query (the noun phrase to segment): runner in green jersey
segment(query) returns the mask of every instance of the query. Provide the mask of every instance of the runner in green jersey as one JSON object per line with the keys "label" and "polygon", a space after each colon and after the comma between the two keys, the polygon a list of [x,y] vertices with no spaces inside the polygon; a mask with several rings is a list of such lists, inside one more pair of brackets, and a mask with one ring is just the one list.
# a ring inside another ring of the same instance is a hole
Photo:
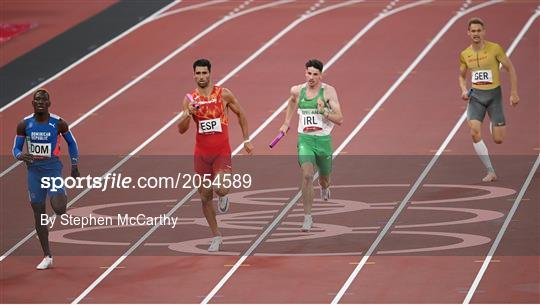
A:
{"label": "runner in green jersey", "polygon": [[321,187],[321,198],[326,201],[330,198],[330,176],[332,169],[332,142],[330,134],[335,124],[342,125],[343,117],[335,88],[322,82],[323,63],[313,58],[305,64],[306,83],[298,85],[292,87],[287,109],[285,121],[279,130],[287,133],[293,114],[296,110],[299,116],[298,129],[298,161],[302,171],[302,189],[303,205],[305,216],[302,231],[310,231],[313,222],[311,214],[313,199],[313,179],[316,165],[319,171],[319,183]]}

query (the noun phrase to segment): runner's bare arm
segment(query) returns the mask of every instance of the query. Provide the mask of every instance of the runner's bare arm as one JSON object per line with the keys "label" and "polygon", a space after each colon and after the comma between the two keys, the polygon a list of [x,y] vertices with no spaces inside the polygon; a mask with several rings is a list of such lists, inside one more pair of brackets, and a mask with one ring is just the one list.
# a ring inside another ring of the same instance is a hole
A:
{"label": "runner's bare arm", "polygon": [[297,110],[298,104],[298,98],[300,90],[301,85],[296,85],[298,86],[293,86],[290,91],[291,96],[289,97],[286,111],[286,115],[285,120],[283,124],[279,130],[285,133],[289,130],[290,122],[292,118],[293,113]]}
{"label": "runner's bare arm", "polygon": [[469,98],[468,94],[466,78],[468,69],[466,65],[462,62],[460,65],[459,81],[459,85],[461,90],[461,98],[464,100],[468,100]]}
{"label": "runner's bare arm", "polygon": [[517,74],[515,70],[514,66],[511,61],[508,57],[504,57],[502,58],[498,58],[504,69],[509,72],[510,76],[511,89],[510,100],[510,105],[515,106],[519,103],[518,86]]}
{"label": "runner's bare arm", "polygon": [[253,146],[250,142],[249,137],[248,122],[245,113],[240,104],[236,98],[229,89],[223,88],[222,96],[225,101],[227,106],[236,114],[240,126],[242,131],[244,143],[244,148],[247,153],[251,154],[253,150]]}
{"label": "runner's bare arm", "polygon": [[331,110],[325,109],[323,115],[326,119],[340,126],[343,122],[343,116],[337,94],[337,92],[334,87],[327,85],[325,92],[325,97],[328,101]]}
{"label": "runner's bare arm", "polygon": [[183,110],[182,114],[179,119],[178,128],[178,130],[180,134],[184,134],[189,128],[190,118],[191,120],[191,115],[189,101],[187,97],[184,97],[183,104]]}

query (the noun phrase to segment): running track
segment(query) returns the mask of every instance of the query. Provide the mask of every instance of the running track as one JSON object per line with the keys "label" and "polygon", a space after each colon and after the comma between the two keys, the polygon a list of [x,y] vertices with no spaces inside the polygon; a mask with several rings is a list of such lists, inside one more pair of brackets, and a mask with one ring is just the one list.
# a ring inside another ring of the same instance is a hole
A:
{"label": "running track", "polygon": [[[35,239],[25,243],[2,262],[3,302],[66,302],[74,300],[93,283],[98,284],[83,297],[82,302],[201,302],[237,260],[238,256],[207,256],[139,246],[115,269],[106,269],[150,228],[144,227],[113,233],[88,232],[83,238],[90,240],[123,241],[114,245],[53,243],[57,267],[47,272],[34,272],[37,256],[23,256],[41,252]],[[458,19],[336,158],[334,185],[359,184],[395,184],[384,192],[365,192],[363,202],[400,202],[463,112],[456,95],[457,54],[466,43],[463,26],[468,16]],[[301,1],[256,11],[222,24],[74,127],[83,153],[94,156],[80,169],[94,176],[103,174],[171,119],[179,110],[179,92],[188,92],[192,86],[190,66],[194,58],[204,55],[214,61],[214,81],[220,80],[316,2]],[[467,156],[471,151],[466,128],[461,128],[412,200],[379,246],[382,255],[371,256],[340,302],[433,302],[437,303],[462,302],[491,244],[487,243],[467,249],[387,255],[383,252],[402,248],[404,244],[438,243],[431,240],[403,239],[404,230],[428,231],[404,226],[438,218],[448,222],[452,216],[434,213],[422,214],[421,203],[454,196],[443,189],[429,188],[427,184],[478,185],[481,169],[478,160]],[[316,224],[353,224],[373,228],[365,234],[295,242],[263,242],[254,253],[278,255],[249,257],[210,301],[222,303],[331,302],[363,254],[325,256],[321,253],[365,252],[394,210],[388,208],[346,214],[315,216]],[[382,19],[336,61],[324,78],[337,86],[346,117],[344,125],[334,130],[334,147],[338,147],[374,105],[462,5],[461,1],[444,1],[413,7]],[[153,21],[106,49],[47,86],[54,92],[53,108],[71,123],[178,47],[239,5],[235,3],[220,3]],[[359,2],[314,16],[295,27],[223,84],[234,91],[249,115],[251,132],[285,101],[290,85],[301,82],[301,64],[309,57],[319,57],[326,62],[388,5],[384,2]],[[487,143],[502,177],[495,187],[519,191],[533,164],[538,147],[537,125],[538,73],[531,61],[538,62],[538,20],[521,41],[511,57],[519,73],[522,103],[517,109],[506,109],[510,136],[502,147]],[[538,267],[538,252],[519,252],[536,239],[518,238],[531,230],[530,219],[536,210],[538,180],[534,179],[499,249],[504,255],[491,264],[472,302],[538,302]],[[149,170],[144,158],[132,158],[119,169],[125,175],[162,175],[191,169],[192,135],[179,137],[173,125],[137,154],[141,156],[186,155],[178,165],[173,157],[158,159],[169,163]],[[158,215],[166,212],[188,193],[184,190],[148,191],[116,191],[104,193],[92,191],[73,204],[76,209],[104,203],[172,199],[140,208],[132,206],[104,211],[111,215],[124,210]],[[515,2],[490,5],[472,14],[483,17],[489,25],[489,36],[507,49],[537,6],[537,2]],[[25,202],[24,169],[20,167],[0,179],[3,192],[8,189],[11,219],[2,218],[3,254],[30,231],[29,208],[12,202]],[[515,195],[510,194],[497,198],[440,205],[428,203],[432,208],[476,208],[500,213],[501,217],[478,224],[430,228],[434,232],[480,233],[494,239]],[[231,213],[268,211],[267,217],[240,243],[225,243],[224,250],[235,254],[244,250],[297,191],[293,190],[275,195],[284,197],[275,205],[255,207],[243,204],[233,205]],[[282,116],[278,116],[253,140],[259,154],[288,156],[295,153],[295,137],[287,137],[272,152],[265,149],[281,123]],[[204,225],[184,225],[182,231],[159,227],[145,244],[177,242],[208,238]],[[11,127],[29,110],[22,101],[2,113],[2,137],[12,138]],[[277,183],[270,178],[260,178],[255,188],[295,187],[300,179],[289,174]],[[197,201],[185,203],[174,214],[188,219],[201,217]],[[269,240],[287,231],[287,225],[302,220],[295,208],[271,234]],[[35,291],[22,293],[22,288],[46,280],[53,286],[64,287],[61,292]],[[359,193],[336,189],[333,194],[336,199],[358,200]],[[242,139],[232,118],[231,147],[236,147]],[[226,227],[225,236],[241,235],[239,228]],[[513,18],[500,22],[500,16],[511,9]],[[374,158],[374,164],[365,164],[356,155]],[[509,166],[502,162],[507,155],[517,155]],[[111,271],[102,281],[94,282],[104,270]],[[135,47],[141,43],[160,47],[144,49]],[[348,161],[358,164],[358,171],[351,171]],[[243,9],[263,4],[255,0]],[[3,155],[9,152],[9,146],[3,146]],[[240,162],[239,169],[251,170]],[[379,156],[391,156],[384,163]],[[405,5],[399,1],[392,9]],[[2,200],[3,211],[9,202]],[[469,7],[482,3],[475,0]],[[462,156],[459,162],[451,156]]]}

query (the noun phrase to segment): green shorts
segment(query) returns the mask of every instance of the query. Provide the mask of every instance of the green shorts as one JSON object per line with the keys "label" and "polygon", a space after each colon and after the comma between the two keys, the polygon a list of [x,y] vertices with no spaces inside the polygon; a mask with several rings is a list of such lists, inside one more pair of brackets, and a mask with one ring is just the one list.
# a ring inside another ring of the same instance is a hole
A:
{"label": "green shorts", "polygon": [[332,156],[333,152],[331,136],[330,135],[324,136],[318,136],[302,134],[299,134],[297,147],[298,153],[298,161],[300,166],[307,162],[317,165],[320,175],[326,176],[330,174],[332,170]]}

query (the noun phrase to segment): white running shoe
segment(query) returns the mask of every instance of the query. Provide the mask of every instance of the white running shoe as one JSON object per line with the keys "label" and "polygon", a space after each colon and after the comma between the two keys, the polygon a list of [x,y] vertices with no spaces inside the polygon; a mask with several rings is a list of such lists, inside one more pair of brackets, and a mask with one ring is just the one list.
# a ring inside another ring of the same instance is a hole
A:
{"label": "white running shoe", "polygon": [[312,216],[310,215],[304,215],[304,220],[302,228],[302,232],[306,232],[310,231],[311,228],[313,223]]}
{"label": "white running shoe", "polygon": [[321,195],[321,199],[325,201],[327,201],[329,200],[331,195],[330,188],[323,188],[321,187],[320,191]]}
{"label": "white running shoe", "polygon": [[223,196],[225,197],[218,197],[218,204],[217,202],[218,212],[221,214],[225,213],[228,211],[229,207],[229,200],[228,196]]}
{"label": "white running shoe", "polygon": [[212,241],[208,249],[209,252],[215,252],[219,251],[220,247],[220,246],[223,242],[222,237],[220,236],[215,236],[212,240]]}
{"label": "white running shoe", "polygon": [[495,172],[489,171],[486,176],[481,180],[484,182],[492,182],[497,180],[497,176],[496,176]]}
{"label": "white running shoe", "polygon": [[36,267],[36,269],[41,270],[49,269],[53,264],[53,258],[49,256],[45,256],[42,261]]}

